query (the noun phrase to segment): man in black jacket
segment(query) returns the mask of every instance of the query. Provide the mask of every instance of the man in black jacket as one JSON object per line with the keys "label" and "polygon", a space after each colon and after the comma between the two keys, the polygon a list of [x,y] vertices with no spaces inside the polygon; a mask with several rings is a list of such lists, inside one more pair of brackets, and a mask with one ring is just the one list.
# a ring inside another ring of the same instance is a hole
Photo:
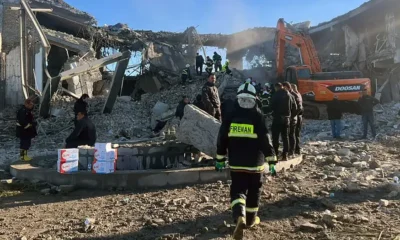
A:
{"label": "man in black jacket", "polygon": [[37,125],[34,119],[32,112],[34,105],[32,99],[27,99],[22,107],[18,110],[17,114],[16,129],[16,137],[20,139],[20,160],[25,161],[29,161],[32,159],[26,154],[31,146],[31,140],[37,136],[36,125]]}
{"label": "man in black jacket", "polygon": [[282,159],[284,161],[288,160],[289,144],[289,137],[290,123],[291,117],[297,110],[296,102],[295,101],[288,91],[284,89],[282,83],[276,83],[275,86],[276,93],[272,96],[271,103],[271,108],[273,112],[272,133],[272,139],[274,150],[277,155],[279,147],[279,136],[281,136],[283,144]]}
{"label": "man in black jacket", "polygon": [[370,126],[372,135],[375,139],[376,134],[376,130],[375,126],[373,108],[373,107],[380,102],[377,99],[373,97],[368,95],[368,92],[366,88],[361,92],[361,97],[358,101],[358,103],[361,109],[362,120],[363,124],[363,139],[367,138],[368,129],[368,125]]}
{"label": "man in black jacket", "polygon": [[177,107],[175,114],[175,116],[179,118],[181,120],[184,114],[184,109],[186,105],[190,103],[189,98],[185,96],[183,96],[182,100],[180,102]]}
{"label": "man in black jacket", "polygon": [[298,98],[297,94],[294,93],[291,85],[289,82],[285,82],[281,85],[283,85],[285,89],[289,93],[291,98],[295,101],[296,105],[296,109],[293,109],[291,113],[290,121],[289,136],[289,156],[294,156],[295,152],[296,142],[296,133],[295,135],[296,127],[298,122],[299,106],[301,103],[300,99]]}
{"label": "man in black jacket", "polygon": [[76,148],[79,146],[85,145],[94,146],[96,141],[96,130],[94,125],[85,112],[78,112],[77,116],[77,120],[78,120],[74,130],[66,140],[66,148]]}
{"label": "man in black jacket", "polygon": [[251,227],[260,223],[259,217],[257,217],[262,189],[263,181],[263,173],[266,161],[273,168],[277,161],[273,148],[271,145],[264,119],[262,114],[256,106],[256,92],[254,87],[247,83],[239,87],[237,98],[232,111],[228,116],[224,117],[219,131],[217,145],[217,161],[215,165],[217,172],[225,168],[226,157],[229,153],[230,174],[232,181],[230,188],[231,205],[233,217],[236,227],[233,234],[234,239],[243,239],[243,230],[246,226]]}
{"label": "man in black jacket", "polygon": [[74,107],[74,112],[75,116],[74,121],[75,127],[77,123],[77,118],[78,112],[83,112],[87,114],[88,110],[88,105],[87,100],[89,99],[89,95],[87,94],[82,94],[82,96],[75,102]]}
{"label": "man in black jacket", "polygon": [[300,137],[302,126],[303,119],[302,116],[304,111],[303,104],[302,96],[301,95],[297,88],[297,85],[293,84],[291,84],[293,93],[296,97],[297,101],[298,112],[297,119],[297,123],[295,129],[295,142],[296,140],[294,151],[295,154],[301,154],[300,141]]}
{"label": "man in black jacket", "polygon": [[204,111],[205,111],[205,109],[204,105],[202,101],[202,96],[203,95],[199,94],[196,96],[195,102],[194,100],[193,105],[194,105],[200,109]]}
{"label": "man in black jacket", "polygon": [[218,89],[215,85],[216,78],[214,74],[211,74],[208,79],[207,83],[203,86],[202,91],[202,101],[204,105],[205,109],[203,110],[206,112],[217,119],[217,120],[221,120],[221,112],[220,108],[221,106],[219,94]]}
{"label": "man in black jacket", "polygon": [[201,76],[202,75],[204,60],[203,56],[198,53],[197,52],[196,61],[196,71],[197,75]]}
{"label": "man in black jacket", "polygon": [[333,138],[338,139],[340,139],[341,135],[342,123],[341,124],[342,115],[342,111],[340,105],[340,103],[337,96],[334,96],[334,97],[333,101],[327,103],[327,110],[328,118],[330,121],[331,125],[331,129]]}

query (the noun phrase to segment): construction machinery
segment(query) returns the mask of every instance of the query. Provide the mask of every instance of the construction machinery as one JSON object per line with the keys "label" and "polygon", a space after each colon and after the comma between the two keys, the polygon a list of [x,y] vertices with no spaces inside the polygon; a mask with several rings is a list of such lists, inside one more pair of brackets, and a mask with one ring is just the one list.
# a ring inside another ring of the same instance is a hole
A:
{"label": "construction machinery", "polygon": [[[304,111],[305,118],[320,119],[326,119],[326,103],[333,100],[336,95],[337,97],[346,112],[350,112],[357,113],[357,104],[353,101],[359,99],[361,91],[366,88],[369,94],[371,94],[371,82],[369,78],[363,78],[361,72],[355,71],[329,72],[322,72],[321,65],[313,42],[306,30],[300,30],[285,22],[284,19],[278,19],[275,41],[277,74],[278,81],[286,81],[297,85],[299,92],[303,95]],[[286,43],[298,49],[301,63],[297,66],[289,66],[285,71],[284,67],[285,57]]]}

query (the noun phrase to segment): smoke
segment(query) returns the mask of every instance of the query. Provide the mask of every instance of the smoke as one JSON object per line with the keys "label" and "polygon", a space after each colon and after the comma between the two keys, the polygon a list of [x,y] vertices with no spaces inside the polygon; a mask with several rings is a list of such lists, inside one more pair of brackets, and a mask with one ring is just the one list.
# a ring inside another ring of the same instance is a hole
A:
{"label": "smoke", "polygon": [[252,16],[252,11],[249,5],[248,0],[216,0],[211,4],[210,8],[212,12],[212,16],[217,16],[209,20],[214,23],[215,32],[227,33],[228,34],[244,30],[250,27],[254,27],[254,21],[251,20],[256,16]]}

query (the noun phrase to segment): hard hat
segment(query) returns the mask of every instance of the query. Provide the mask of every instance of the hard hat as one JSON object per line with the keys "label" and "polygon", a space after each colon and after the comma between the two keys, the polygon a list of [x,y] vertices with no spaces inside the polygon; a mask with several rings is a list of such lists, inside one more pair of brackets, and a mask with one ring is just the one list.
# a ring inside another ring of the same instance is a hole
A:
{"label": "hard hat", "polygon": [[186,64],[186,67],[190,67],[190,64]]}
{"label": "hard hat", "polygon": [[247,78],[245,82],[246,83],[251,83],[251,79],[249,78]]}
{"label": "hard hat", "polygon": [[249,84],[250,83],[246,83],[244,84],[243,84],[238,88],[237,95],[238,98],[247,98],[256,99],[256,90],[253,85]]}
{"label": "hard hat", "polygon": [[263,85],[266,87],[270,87],[270,82],[269,84],[268,82]]}

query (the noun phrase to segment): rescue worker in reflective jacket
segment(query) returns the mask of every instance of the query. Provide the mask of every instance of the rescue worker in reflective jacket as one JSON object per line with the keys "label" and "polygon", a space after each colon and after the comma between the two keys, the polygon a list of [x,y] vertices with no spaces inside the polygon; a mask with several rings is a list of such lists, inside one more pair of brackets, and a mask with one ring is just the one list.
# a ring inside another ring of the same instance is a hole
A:
{"label": "rescue worker in reflective jacket", "polygon": [[259,209],[260,196],[262,191],[263,177],[263,173],[266,161],[273,170],[277,160],[269,138],[263,115],[256,106],[256,94],[254,86],[247,84],[240,85],[234,107],[231,113],[223,119],[219,132],[217,146],[217,159],[215,169],[220,172],[225,166],[227,155],[229,163],[232,182],[230,190],[231,204],[234,222],[237,224],[233,236],[234,239],[243,239],[243,229],[246,227],[252,227],[259,223],[260,219],[256,216]]}
{"label": "rescue worker in reflective jacket", "polygon": [[221,107],[220,99],[218,91],[218,89],[215,85],[216,78],[214,74],[213,74],[209,76],[207,83],[203,86],[202,91],[202,101],[204,105],[204,111],[206,112],[217,119],[217,120],[221,120],[221,111],[220,107]]}
{"label": "rescue worker in reflective jacket", "polygon": [[264,116],[268,114],[271,110],[270,109],[270,97],[271,95],[265,90],[261,93],[260,97],[261,103],[261,110]]}
{"label": "rescue worker in reflective jacket", "polygon": [[230,63],[228,59],[227,59],[225,63],[222,68],[222,72],[224,72],[229,75],[232,75],[232,72],[229,67],[229,63]]}
{"label": "rescue worker in reflective jacket", "polygon": [[22,107],[18,110],[17,114],[16,129],[16,137],[20,139],[20,160],[27,161],[31,160],[27,153],[31,145],[31,140],[37,136],[36,125],[37,125],[34,119],[32,112],[34,105],[32,99],[27,99]]}
{"label": "rescue worker in reflective jacket", "polygon": [[275,83],[275,89],[276,91],[272,97],[270,106],[273,112],[272,133],[272,138],[274,150],[278,156],[279,142],[279,136],[281,136],[283,144],[282,159],[283,161],[287,160],[289,148],[289,138],[290,119],[292,114],[297,108],[296,104],[293,98],[288,91],[284,89],[281,83]]}
{"label": "rescue worker in reflective jacket", "polygon": [[206,64],[205,62],[206,67],[206,71],[208,74],[208,76],[211,76],[212,74],[213,65],[214,63],[212,59],[208,56],[206,58]]}
{"label": "rescue worker in reflective jacket", "polygon": [[187,79],[191,80],[192,79],[190,69],[190,65],[188,64],[185,66],[187,67],[182,70],[181,79],[181,84],[183,85],[185,84]]}

